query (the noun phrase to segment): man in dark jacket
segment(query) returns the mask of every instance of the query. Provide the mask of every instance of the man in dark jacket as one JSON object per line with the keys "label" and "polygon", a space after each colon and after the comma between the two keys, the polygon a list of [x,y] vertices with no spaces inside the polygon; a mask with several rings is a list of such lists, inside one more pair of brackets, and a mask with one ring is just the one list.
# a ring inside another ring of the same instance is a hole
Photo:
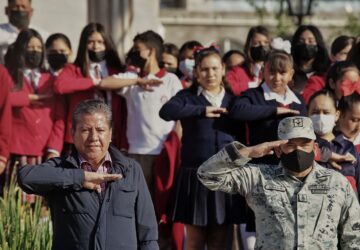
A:
{"label": "man in dark jacket", "polygon": [[101,101],[95,100],[88,100],[79,104],[73,115],[73,135],[75,150],[71,156],[64,158],[54,158],[40,165],[20,167],[18,171],[18,178],[19,184],[26,192],[46,196],[50,207],[54,231],[53,240],[53,249],[142,249],[147,250],[158,249],[157,238],[157,225],[152,201],[140,166],[134,161],[121,154],[119,150],[110,145],[112,133],[111,123],[112,125],[111,111],[108,106]]}

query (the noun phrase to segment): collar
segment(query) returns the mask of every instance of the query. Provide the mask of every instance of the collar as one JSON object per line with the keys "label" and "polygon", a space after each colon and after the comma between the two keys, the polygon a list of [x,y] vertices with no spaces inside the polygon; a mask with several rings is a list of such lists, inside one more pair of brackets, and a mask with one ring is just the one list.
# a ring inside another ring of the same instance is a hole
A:
{"label": "collar", "polygon": [[219,93],[215,94],[212,93],[206,90],[200,86],[198,86],[197,92],[197,96],[200,96],[201,94],[210,102],[212,106],[217,107],[221,107],[222,101],[223,100],[225,95],[225,91],[224,87],[221,86],[221,89]]}
{"label": "collar", "polygon": [[153,75],[158,78],[163,78],[165,76],[166,72],[167,72],[165,68],[160,68],[160,69],[157,73],[153,74],[149,73],[150,74],[147,74],[143,71],[140,72],[140,77],[147,77]]}
{"label": "collar", "polygon": [[359,145],[360,143],[360,132],[355,138],[353,142],[354,145]]}
{"label": "collar", "polygon": [[[105,155],[104,159],[101,162],[99,166],[103,165],[105,162],[109,162],[111,165],[112,161],[112,160],[109,152],[108,151]],[[87,163],[91,165],[93,167],[92,165],[79,154],[78,153],[79,163],[80,167],[81,167],[83,163]]]}
{"label": "collar", "polygon": [[98,63],[91,62],[89,68],[92,70],[94,70],[97,65],[100,69],[102,72],[102,69],[106,68],[106,60],[104,60]]}
{"label": "collar", "polygon": [[298,104],[301,104],[301,102],[291,89],[287,86],[286,87],[285,95],[283,96],[276,93],[272,91],[266,82],[264,82],[261,86],[263,90],[264,94],[264,97],[266,101],[273,100],[275,100],[283,105],[288,105],[294,102]]}
{"label": "collar", "polygon": [[35,78],[35,79],[33,80],[38,81],[39,78],[40,80],[41,75],[40,70],[37,68],[33,69],[25,68],[23,72],[24,76],[30,80],[31,80],[31,76],[32,78],[31,74],[34,74]]}
{"label": "collar", "polygon": [[197,96],[200,96],[200,94],[204,94],[205,93],[210,96],[215,98],[221,95],[223,95],[221,96],[225,95],[225,89],[224,89],[222,85],[221,87],[221,91],[219,93],[215,94],[212,93],[204,89],[203,87],[199,86],[198,87],[197,92]]}

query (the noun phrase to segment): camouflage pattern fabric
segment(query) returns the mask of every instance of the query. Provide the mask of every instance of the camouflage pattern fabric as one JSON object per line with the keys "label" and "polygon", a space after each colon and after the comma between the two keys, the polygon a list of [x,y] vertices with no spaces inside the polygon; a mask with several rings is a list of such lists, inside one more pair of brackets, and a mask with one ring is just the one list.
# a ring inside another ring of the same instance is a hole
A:
{"label": "camouflage pattern fabric", "polygon": [[215,191],[223,191],[229,193],[239,193],[245,197],[249,205],[255,213],[256,219],[257,236],[255,249],[283,250],[296,249],[338,249],[338,243],[342,250],[349,249],[360,249],[360,207],[356,195],[345,177],[335,171],[324,168],[314,162],[313,169],[303,182],[288,174],[281,165],[262,165],[246,164],[250,159],[241,156],[238,149],[244,147],[241,143],[234,142],[223,149],[199,167],[198,172],[198,178],[208,188]]}

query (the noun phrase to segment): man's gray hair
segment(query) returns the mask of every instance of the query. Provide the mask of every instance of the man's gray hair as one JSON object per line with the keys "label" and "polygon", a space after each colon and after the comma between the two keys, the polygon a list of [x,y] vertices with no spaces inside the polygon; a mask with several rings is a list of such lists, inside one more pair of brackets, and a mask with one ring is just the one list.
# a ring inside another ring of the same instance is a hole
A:
{"label": "man's gray hair", "polygon": [[100,100],[90,99],[92,100],[86,100],[79,103],[76,108],[73,114],[72,119],[72,131],[74,132],[76,129],[76,127],[79,122],[82,115],[87,114],[91,115],[97,113],[101,113],[105,114],[105,117],[109,126],[109,128],[112,128],[112,113],[110,108],[107,104]]}

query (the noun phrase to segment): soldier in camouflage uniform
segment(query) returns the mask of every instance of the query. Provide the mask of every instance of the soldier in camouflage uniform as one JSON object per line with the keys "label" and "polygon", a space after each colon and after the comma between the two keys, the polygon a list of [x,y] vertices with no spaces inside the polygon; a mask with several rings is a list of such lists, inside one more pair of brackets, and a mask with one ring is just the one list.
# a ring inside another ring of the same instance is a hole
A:
{"label": "soldier in camouflage uniform", "polygon": [[[301,249],[338,249],[338,245],[342,250],[349,249],[360,249],[360,207],[356,195],[345,177],[334,170],[323,168],[314,161],[314,141],[315,137],[311,120],[306,117],[296,117],[284,118],[279,124],[278,133],[279,141],[263,143],[252,147],[246,147],[237,142],[230,144],[208,160],[198,170],[198,177],[203,184],[211,190],[232,193],[239,193],[245,197],[249,205],[255,211],[257,232],[256,249],[278,250]],[[253,158],[257,158],[274,152],[280,157],[281,161],[279,165],[255,165],[246,163]]]}

